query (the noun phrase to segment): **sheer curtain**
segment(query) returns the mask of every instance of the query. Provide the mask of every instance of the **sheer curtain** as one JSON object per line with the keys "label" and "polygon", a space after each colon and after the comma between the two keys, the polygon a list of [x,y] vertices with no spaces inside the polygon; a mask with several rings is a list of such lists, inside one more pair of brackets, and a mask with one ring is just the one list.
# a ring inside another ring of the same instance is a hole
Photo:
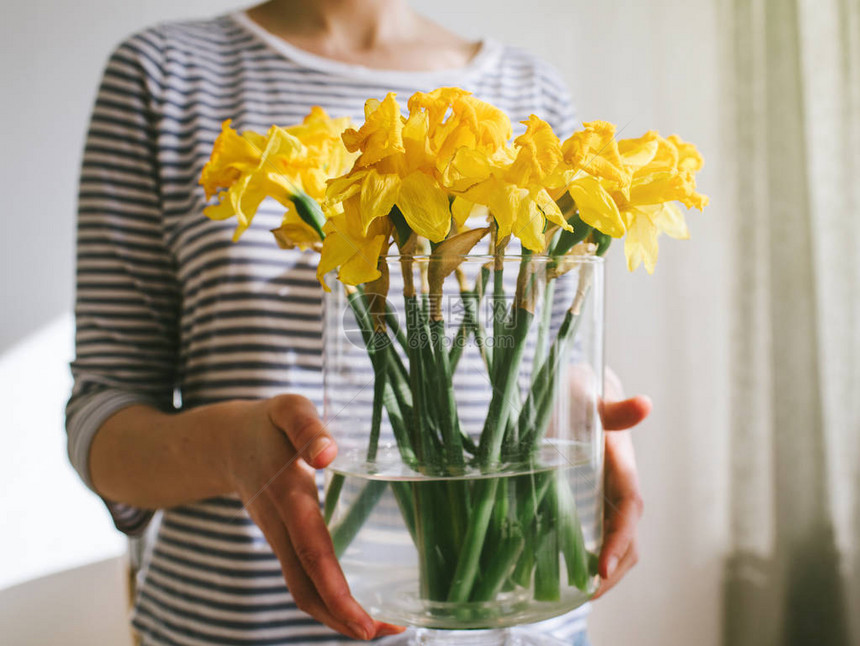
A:
{"label": "sheer curtain", "polygon": [[737,281],[733,298],[730,532],[731,544],[725,572],[725,643],[734,646],[782,644],[837,646],[860,643],[860,553],[860,440],[860,159],[860,4],[855,0],[728,0],[725,36],[734,55],[727,60],[728,132],[735,132],[736,206],[732,226],[736,234]]}

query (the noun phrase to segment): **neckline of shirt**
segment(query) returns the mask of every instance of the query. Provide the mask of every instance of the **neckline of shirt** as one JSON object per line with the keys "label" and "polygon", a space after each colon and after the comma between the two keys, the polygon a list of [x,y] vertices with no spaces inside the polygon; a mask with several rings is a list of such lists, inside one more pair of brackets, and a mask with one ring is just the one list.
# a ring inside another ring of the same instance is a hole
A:
{"label": "neckline of shirt", "polygon": [[501,49],[500,43],[489,38],[481,39],[478,51],[465,65],[457,68],[423,71],[415,71],[372,68],[331,59],[309,52],[289,43],[268,31],[249,17],[246,11],[237,11],[229,14],[229,18],[286,59],[308,68],[338,76],[368,80],[383,84],[388,83],[396,84],[435,83],[439,85],[454,82],[468,74],[486,69]]}

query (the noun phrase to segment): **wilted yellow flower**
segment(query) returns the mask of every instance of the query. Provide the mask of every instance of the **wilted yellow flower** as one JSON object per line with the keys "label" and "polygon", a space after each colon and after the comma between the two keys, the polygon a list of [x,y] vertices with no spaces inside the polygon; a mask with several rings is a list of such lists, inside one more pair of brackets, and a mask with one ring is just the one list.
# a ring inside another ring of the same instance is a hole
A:
{"label": "wilted yellow flower", "polygon": [[510,119],[502,110],[473,96],[470,92],[454,87],[443,87],[427,93],[417,92],[408,101],[410,119],[424,114],[426,125],[427,152],[433,157],[437,169],[442,173],[458,149],[464,147],[490,154],[506,146],[512,134]]}
{"label": "wilted yellow flower", "polygon": [[401,153],[405,151],[402,140],[402,117],[395,93],[388,93],[382,102],[376,99],[368,99],[365,104],[365,122],[358,130],[349,129],[344,132],[342,137],[347,149],[351,152],[362,151],[355,164],[356,168],[370,166],[395,153]]}
{"label": "wilted yellow flower", "polygon": [[222,123],[222,129],[214,144],[210,158],[205,165],[202,171],[200,183],[204,188],[207,201],[221,189],[230,187],[242,174],[256,167],[259,163],[261,152],[265,144],[265,137],[253,131],[246,131],[240,135],[230,126],[232,120],[228,119]]}
{"label": "wilted yellow flower", "polygon": [[622,237],[625,231],[624,224],[616,204],[606,186],[612,187],[623,193],[629,184],[630,176],[623,163],[615,137],[616,128],[613,124],[603,121],[583,123],[583,129],[572,134],[562,145],[563,158],[568,172],[568,192],[576,204],[580,219],[587,224],[604,233],[616,238]]}
{"label": "wilted yellow flower", "polygon": [[371,223],[367,231],[363,231],[359,221],[342,213],[329,213],[324,227],[325,237],[322,246],[320,261],[317,270],[317,277],[325,289],[330,290],[324,281],[325,274],[338,268],[338,279],[345,284],[357,285],[376,280],[380,275],[378,268],[378,260],[387,250],[392,228],[390,220],[380,218]]}
{"label": "wilted yellow flower", "polygon": [[663,232],[673,238],[686,239],[689,235],[683,213],[673,202],[677,201],[688,207],[703,209],[709,199],[696,191],[695,174],[703,166],[703,159],[694,146],[675,136],[664,138],[654,131],[650,131],[641,137],[618,141],[618,147],[623,163],[631,176],[630,189],[613,191],[612,196],[618,207],[626,228],[625,251],[630,272],[643,263],[649,274],[653,272],[658,253],[657,237]]}
{"label": "wilted yellow flower", "polygon": [[317,229],[309,224],[301,211],[308,199],[319,201],[323,198],[328,178],[342,173],[351,165],[354,158],[344,147],[340,134],[350,123],[348,119],[331,119],[321,108],[315,107],[301,124],[287,128],[272,126],[265,136],[249,131],[238,134],[230,126],[230,120],[225,121],[209,162],[205,166],[200,180],[208,198],[219,189],[228,189],[219,193],[219,203],[204,208],[205,216],[220,220],[236,216],[239,222],[233,239],[238,238],[249,226],[263,199],[271,196],[287,208],[283,222],[275,236],[281,246],[298,246],[305,248],[320,240]]}
{"label": "wilted yellow flower", "polygon": [[365,104],[366,122],[359,130],[346,130],[343,137],[348,150],[361,152],[352,172],[329,183],[326,199],[331,206],[342,205],[343,216],[360,227],[362,235],[368,235],[372,224],[379,219],[386,219],[394,206],[398,207],[412,231],[434,242],[444,239],[450,229],[451,216],[447,193],[439,184],[434,157],[428,147],[428,121],[424,115],[417,113],[408,119],[403,118],[393,93],[389,93],[382,102],[372,99]]}
{"label": "wilted yellow flower", "polygon": [[562,150],[565,162],[569,168],[578,173],[586,173],[594,177],[607,180],[619,186],[626,184],[629,180],[629,176],[624,166],[615,137],[616,133],[616,128],[614,124],[602,121],[583,122],[583,129],[575,132],[563,143]]}
{"label": "wilted yellow flower", "polygon": [[228,190],[219,192],[219,204],[205,207],[204,214],[211,219],[220,220],[236,217],[238,222],[234,237],[235,242],[248,227],[262,202],[268,195],[287,205],[292,191],[287,179],[280,175],[276,158],[285,155],[301,146],[300,142],[274,125],[262,141],[263,147],[257,150],[255,155],[251,155],[252,146],[240,146],[237,141],[248,141],[245,137],[240,137],[227,126],[218,139],[223,139],[223,145],[215,147],[219,154],[214,156],[207,165],[210,169],[208,175],[205,167],[201,180],[208,193],[214,185],[226,186]]}
{"label": "wilted yellow flower", "polygon": [[320,106],[313,106],[301,124],[288,127],[283,130],[302,143],[303,147],[298,154],[278,160],[284,164],[285,174],[290,177],[295,185],[316,201],[322,202],[325,197],[327,181],[349,171],[357,156],[347,150],[342,139],[342,133],[353,125],[348,117],[332,119]]}
{"label": "wilted yellow flower", "polygon": [[461,147],[452,160],[446,174],[446,182],[459,195],[454,204],[454,212],[459,224],[471,211],[471,204],[486,205],[496,222],[500,238],[512,234],[519,238],[525,247],[536,252],[542,252],[546,246],[546,221],[571,230],[551,193],[565,187],[565,175],[561,167],[562,155],[560,141],[546,122],[531,114],[528,121],[523,122],[527,127],[525,133],[516,138],[513,147],[498,148],[490,153],[467,147]]}

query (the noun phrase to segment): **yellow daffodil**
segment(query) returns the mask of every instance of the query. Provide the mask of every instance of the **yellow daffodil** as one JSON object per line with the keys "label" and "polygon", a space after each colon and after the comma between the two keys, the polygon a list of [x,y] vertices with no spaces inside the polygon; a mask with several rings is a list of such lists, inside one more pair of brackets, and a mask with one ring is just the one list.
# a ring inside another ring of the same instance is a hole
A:
{"label": "yellow daffodil", "polygon": [[573,133],[562,145],[562,150],[564,159],[569,168],[580,174],[585,173],[599,179],[604,179],[621,186],[628,182],[629,178],[620,155],[618,144],[615,139],[616,133],[616,128],[614,124],[602,121],[583,122],[583,129]]}
{"label": "yellow daffodil", "polygon": [[408,101],[410,118],[420,115],[426,116],[426,135],[428,151],[433,157],[438,170],[442,173],[458,149],[463,147],[491,154],[506,145],[512,134],[510,119],[502,110],[475,97],[470,93],[456,87],[443,87],[428,93],[416,92]]}
{"label": "yellow daffodil", "polygon": [[682,212],[674,202],[702,210],[708,203],[707,197],[696,192],[695,173],[702,168],[703,159],[694,146],[674,136],[665,139],[653,130],[640,137],[618,141],[618,147],[622,161],[631,176],[629,189],[613,191],[612,196],[618,207],[626,229],[625,252],[630,272],[643,263],[649,273],[653,272],[658,253],[657,237],[662,233],[674,238],[685,239],[690,236]]}
{"label": "yellow daffodil", "polygon": [[242,174],[258,166],[261,152],[265,144],[265,137],[253,131],[246,131],[240,135],[230,126],[232,120],[228,119],[222,123],[222,129],[214,144],[212,154],[203,169],[201,176],[200,183],[204,188],[207,201],[221,189],[228,188],[236,182]]}
{"label": "yellow daffodil", "polygon": [[345,130],[343,138],[348,150],[361,153],[351,173],[328,184],[327,199],[330,205],[342,205],[343,214],[350,222],[359,225],[362,235],[368,235],[372,224],[379,219],[386,219],[395,204],[413,232],[434,242],[443,240],[450,230],[451,215],[447,193],[438,181],[434,157],[428,148],[427,130],[428,122],[425,116],[417,113],[408,119],[403,118],[393,93],[389,93],[383,101],[369,100],[365,105],[366,122],[359,130]]}
{"label": "yellow daffodil", "polygon": [[622,193],[626,191],[630,180],[630,176],[623,163],[615,137],[616,129],[613,124],[603,121],[583,123],[583,129],[572,134],[562,145],[563,158],[568,174],[568,192],[576,204],[580,219],[587,224],[612,237],[619,238],[625,234],[625,227],[617,206],[606,186],[614,188]]}
{"label": "yellow daffodil", "polygon": [[365,122],[358,130],[348,129],[344,132],[342,137],[347,149],[351,152],[362,151],[355,164],[356,168],[370,166],[395,153],[403,153],[402,130],[403,126],[402,117],[395,93],[388,93],[382,102],[376,99],[368,99],[365,104]]}
{"label": "yellow daffodil", "polygon": [[319,202],[324,201],[327,182],[330,178],[337,177],[348,171],[357,157],[347,150],[342,139],[342,133],[352,125],[348,117],[333,119],[320,107],[314,106],[301,124],[288,127],[284,129],[286,133],[296,138],[303,146],[299,154],[283,159],[285,174],[292,179],[293,183],[310,197]]}
{"label": "yellow daffodil", "polygon": [[[689,237],[683,213],[675,203],[703,209],[708,198],[696,191],[695,175],[704,163],[696,148],[675,135],[665,138],[652,131],[638,138],[616,141],[616,126],[604,121],[590,121],[562,143],[548,124],[533,114],[524,122],[525,132],[510,143],[511,125],[506,113],[459,88],[447,87],[414,94],[408,101],[408,115],[402,114],[394,93],[365,102],[365,124],[352,129],[347,119],[331,119],[319,106],[312,109],[301,124],[283,128],[273,125],[265,135],[252,132],[237,133],[226,120],[200,179],[208,199],[217,194],[220,203],[206,207],[205,214],[214,219],[237,218],[236,239],[248,227],[262,200],[270,196],[286,207],[282,225],[273,231],[280,246],[320,249],[319,277],[336,268],[342,281],[353,285],[379,279],[378,262],[396,230],[398,239],[411,232],[438,244],[449,238],[453,219],[457,235],[468,232],[467,220],[476,214],[495,220],[498,240],[514,234],[526,249],[543,253],[549,236],[559,228],[573,231],[556,200],[567,200],[565,210],[575,205],[579,219],[601,239],[598,250],[606,248],[608,237],[624,238],[629,269],[642,264],[652,273],[656,261],[658,236]],[[408,228],[392,217],[398,211]]]}
{"label": "yellow daffodil", "polygon": [[378,266],[379,257],[387,251],[392,225],[387,218],[380,218],[371,223],[367,231],[363,231],[359,221],[343,213],[334,212],[329,214],[324,227],[325,237],[322,246],[320,261],[317,270],[317,277],[325,289],[330,291],[324,280],[325,274],[338,268],[338,279],[345,284],[357,285],[373,281],[380,277]]}
{"label": "yellow daffodil", "polygon": [[453,210],[459,225],[472,209],[472,204],[486,205],[497,223],[499,238],[512,234],[519,238],[525,247],[536,252],[542,252],[546,246],[545,230],[547,221],[566,229],[571,230],[551,193],[564,188],[566,179],[562,166],[562,153],[560,141],[546,122],[533,115],[525,122],[526,132],[515,139],[513,147],[498,148],[491,154],[470,147],[461,147],[454,156],[446,173],[446,181],[459,196],[455,201]]}
{"label": "yellow daffodil", "polygon": [[219,203],[205,208],[204,214],[217,221],[236,216],[238,223],[234,238],[238,239],[250,224],[263,199],[271,196],[287,208],[281,227],[274,232],[280,245],[306,248],[321,241],[317,228],[307,223],[307,208],[302,209],[309,201],[323,199],[328,178],[343,173],[351,164],[354,158],[345,148],[340,135],[349,124],[349,119],[331,119],[321,108],[315,107],[301,124],[287,128],[272,126],[265,136],[247,130],[240,135],[230,127],[230,119],[224,122],[221,133],[216,141],[211,159],[204,168],[200,182],[204,187],[208,200],[219,188]]}

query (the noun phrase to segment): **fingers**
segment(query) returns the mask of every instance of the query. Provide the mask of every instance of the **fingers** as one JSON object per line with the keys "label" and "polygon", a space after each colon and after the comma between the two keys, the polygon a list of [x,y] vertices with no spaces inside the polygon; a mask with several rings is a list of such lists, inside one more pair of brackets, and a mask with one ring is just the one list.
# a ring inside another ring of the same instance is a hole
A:
{"label": "fingers", "polygon": [[641,499],[638,495],[631,495],[624,498],[614,506],[607,502],[607,532],[599,559],[598,570],[602,579],[600,587],[594,598],[600,596],[617,583],[638,561],[638,551],[636,535],[636,527],[642,514],[643,506]]}
{"label": "fingers", "polygon": [[635,539],[630,545],[624,556],[618,561],[611,564],[613,566],[610,574],[606,578],[602,578],[598,589],[592,597],[592,601],[602,596],[616,585],[638,561],[638,548]]}
{"label": "fingers", "polygon": [[402,628],[373,620],[351,595],[348,584],[337,560],[328,530],[321,514],[316,485],[313,478],[304,473],[300,473],[290,486],[289,492],[278,495],[276,506],[280,517],[287,531],[293,554],[302,573],[311,584],[315,596],[311,600],[324,604],[326,612],[348,626],[353,634],[364,635],[362,639],[371,639],[378,636],[400,633]]}
{"label": "fingers", "polygon": [[287,531],[273,502],[266,496],[261,496],[247,509],[256,524],[260,527],[278,559],[287,584],[298,607],[312,617],[339,632],[358,639],[368,639],[368,621],[358,622],[353,626],[346,617],[340,617],[332,614],[317,592],[311,580],[305,572],[296,556]]}
{"label": "fingers", "polygon": [[628,429],[638,424],[646,418],[651,411],[652,405],[650,398],[642,395],[616,402],[602,401],[600,405],[600,411],[604,429],[610,431]]}
{"label": "fingers", "polygon": [[282,395],[269,400],[268,410],[270,421],[278,428],[285,432],[291,443],[306,462],[315,468],[324,468],[336,457],[337,448],[333,439],[323,424],[312,402],[306,398],[298,395]]}
{"label": "fingers", "polygon": [[278,500],[278,511],[287,529],[293,549],[301,564],[303,570],[314,583],[328,610],[334,615],[340,617],[350,617],[352,622],[360,622],[367,627],[368,633],[372,629],[370,617],[366,613],[351,596],[348,585],[337,560],[330,536],[320,511],[316,488],[309,478],[303,484],[295,483],[287,494]]}

